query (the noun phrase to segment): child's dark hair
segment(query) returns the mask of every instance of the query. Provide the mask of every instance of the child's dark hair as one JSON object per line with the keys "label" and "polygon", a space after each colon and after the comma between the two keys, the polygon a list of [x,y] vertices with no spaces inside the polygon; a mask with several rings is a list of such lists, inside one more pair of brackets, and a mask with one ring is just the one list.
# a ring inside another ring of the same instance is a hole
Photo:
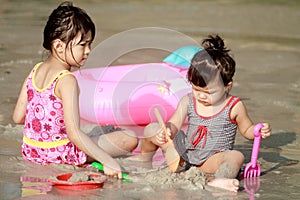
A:
{"label": "child's dark hair", "polygon": [[225,47],[223,39],[217,35],[214,36],[209,34],[208,38],[204,39],[202,43],[204,50],[198,52],[193,58],[191,62],[191,65],[188,71],[187,77],[188,81],[196,86],[202,87],[206,87],[208,83],[212,78],[218,74],[220,74],[225,87],[231,82],[235,72],[235,61],[228,53],[230,50]]}
{"label": "child's dark hair", "polygon": [[82,33],[80,42],[83,40],[88,32],[91,31],[92,41],[95,36],[95,26],[93,22],[86,12],[80,8],[76,7],[75,8],[71,2],[64,2],[58,6],[51,14],[48,19],[47,23],[44,29],[44,36],[43,47],[48,50],[52,51],[51,50],[52,41],[56,39],[60,39],[67,44],[80,32]]}

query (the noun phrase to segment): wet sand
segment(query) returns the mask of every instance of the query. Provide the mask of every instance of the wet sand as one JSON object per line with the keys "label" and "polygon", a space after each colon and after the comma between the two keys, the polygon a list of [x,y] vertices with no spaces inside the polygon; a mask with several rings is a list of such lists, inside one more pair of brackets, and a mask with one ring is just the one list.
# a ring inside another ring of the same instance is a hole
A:
{"label": "wet sand", "polygon": [[[90,1],[75,1],[75,5],[82,7],[92,16],[97,28],[96,46],[115,34],[134,28],[143,27],[162,27],[181,32],[199,42],[209,33],[218,33],[224,37],[227,44],[232,50],[237,63],[237,67],[232,94],[242,98],[248,109],[249,114],[254,122],[269,121],[273,128],[273,135],[268,139],[262,141],[259,157],[262,167],[262,176],[253,183],[241,181],[241,191],[235,194],[210,188],[202,189],[187,184],[186,188],[176,185],[168,185],[154,184],[140,180],[132,183],[125,183],[111,179],[105,183],[103,189],[74,193],[66,191],[60,191],[50,187],[42,181],[47,177],[71,171],[83,170],[66,166],[50,166],[44,167],[24,162],[20,155],[20,145],[22,137],[22,127],[13,125],[11,117],[21,84],[34,64],[44,58],[41,46],[42,36],[42,30],[47,17],[51,11],[58,3],[53,1],[46,3],[31,1],[26,3],[5,1],[1,0],[0,17],[0,85],[0,189],[0,199],[71,199],[75,198],[94,199],[152,199],[156,198],[181,199],[297,199],[299,195],[300,149],[299,141],[300,133],[299,123],[300,119],[300,72],[299,68],[300,52],[299,1],[287,1],[283,3],[279,1],[241,1],[236,0],[211,2],[207,1],[187,1],[177,2],[166,1],[162,2],[153,0],[145,2],[131,1],[122,2]],[[112,61],[112,64],[119,64],[153,62],[160,62],[169,53],[156,49],[142,49],[137,51],[130,52]],[[249,162],[253,142],[245,141],[239,134],[236,139],[235,148],[243,152],[247,159],[245,164]],[[159,153],[156,158],[156,166],[163,164],[163,157]],[[134,127],[141,135],[142,127]],[[159,173],[154,171],[152,176],[159,176]],[[38,182],[31,182],[35,178],[40,178]],[[144,166],[137,166],[144,170]],[[130,170],[135,166],[129,166]],[[142,173],[136,177],[142,177]]]}

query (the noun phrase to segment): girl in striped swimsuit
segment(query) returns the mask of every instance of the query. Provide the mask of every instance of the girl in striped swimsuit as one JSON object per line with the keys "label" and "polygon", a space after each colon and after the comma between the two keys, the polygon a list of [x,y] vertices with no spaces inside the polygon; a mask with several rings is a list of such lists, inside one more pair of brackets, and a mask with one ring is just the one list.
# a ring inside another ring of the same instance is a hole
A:
{"label": "girl in striped swimsuit", "polygon": [[[144,136],[142,140],[142,153],[137,157],[145,161],[151,160],[158,147],[162,148],[166,158],[169,168],[174,172],[194,166],[208,174],[208,185],[225,189],[232,191],[237,192],[239,186],[239,182],[236,178],[240,169],[244,162],[244,155],[240,152],[233,149],[237,128],[245,138],[250,139],[254,138],[253,132],[254,126],[248,115],[245,107],[239,97],[229,95],[229,92],[232,87],[235,70],[235,62],[232,57],[228,54],[229,50],[224,45],[223,39],[217,35],[215,36],[210,35],[207,39],[204,39],[202,45],[204,49],[196,54],[193,58],[187,76],[187,78],[192,87],[192,92],[181,99],[175,112],[167,124],[167,133],[163,132],[159,124],[153,122],[147,126],[144,131]],[[271,135],[271,129],[269,123],[263,123],[264,127],[261,130],[263,139]],[[186,133],[180,130],[187,117],[188,125]]]}

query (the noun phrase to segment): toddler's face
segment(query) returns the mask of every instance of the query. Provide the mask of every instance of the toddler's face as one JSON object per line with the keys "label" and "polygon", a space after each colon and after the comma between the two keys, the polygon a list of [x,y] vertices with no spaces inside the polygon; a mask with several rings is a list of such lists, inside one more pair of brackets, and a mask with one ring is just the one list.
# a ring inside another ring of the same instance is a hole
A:
{"label": "toddler's face", "polygon": [[220,81],[211,81],[206,87],[202,87],[196,86],[192,84],[192,87],[193,95],[198,102],[206,106],[211,106],[221,104],[226,98],[226,88],[223,83],[223,82],[219,80]]}

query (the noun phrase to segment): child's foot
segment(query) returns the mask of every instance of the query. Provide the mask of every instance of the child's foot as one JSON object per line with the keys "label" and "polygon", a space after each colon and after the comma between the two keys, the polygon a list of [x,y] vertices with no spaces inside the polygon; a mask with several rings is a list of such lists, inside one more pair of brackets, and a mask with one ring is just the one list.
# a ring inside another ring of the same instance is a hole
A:
{"label": "child's foot", "polygon": [[239,181],[237,179],[221,178],[217,178],[212,180],[207,183],[210,186],[215,187],[227,190],[235,192],[237,192],[239,188]]}

